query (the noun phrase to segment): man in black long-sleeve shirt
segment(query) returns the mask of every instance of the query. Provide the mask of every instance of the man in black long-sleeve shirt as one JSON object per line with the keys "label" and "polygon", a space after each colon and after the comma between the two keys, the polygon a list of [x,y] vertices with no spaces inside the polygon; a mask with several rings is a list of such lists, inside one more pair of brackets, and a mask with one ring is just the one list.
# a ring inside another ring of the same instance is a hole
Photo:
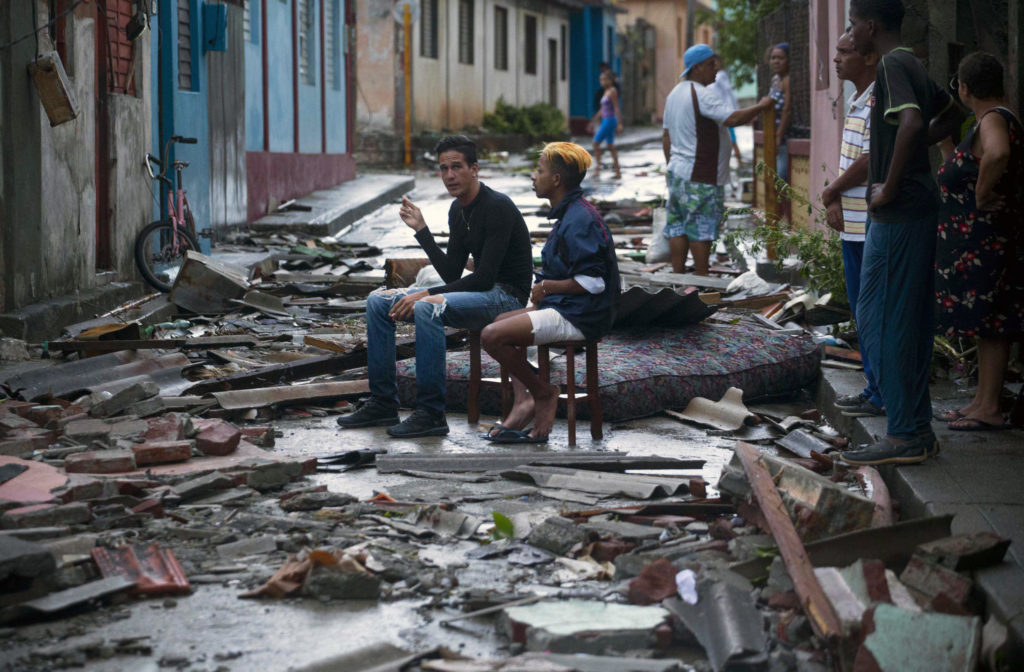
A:
{"label": "man in black long-sleeve shirt", "polygon": [[[509,198],[479,183],[475,143],[464,136],[449,136],[436,146],[440,175],[450,195],[455,198],[449,212],[449,240],[446,253],[440,249],[428,229],[420,209],[404,197],[399,216],[415,232],[415,236],[445,284],[419,291],[395,290],[373,292],[367,301],[367,338],[370,399],[355,412],[337,419],[342,428],[388,425],[391,437],[443,436],[449,432],[445,417],[445,326],[480,330],[500,314],[524,307],[529,296],[533,267],[531,239],[521,214]],[[416,409],[406,420],[399,423],[395,359],[395,320],[412,321],[416,324],[416,354],[417,396]],[[463,277],[468,257],[472,256],[474,271]]]}

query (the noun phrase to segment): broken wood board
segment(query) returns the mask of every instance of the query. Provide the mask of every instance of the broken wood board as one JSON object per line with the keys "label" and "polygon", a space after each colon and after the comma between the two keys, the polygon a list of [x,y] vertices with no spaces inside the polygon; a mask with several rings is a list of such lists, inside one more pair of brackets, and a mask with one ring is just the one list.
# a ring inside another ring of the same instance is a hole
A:
{"label": "broken wood board", "polygon": [[655,456],[633,457],[623,453],[603,451],[588,451],[557,453],[534,451],[523,452],[438,454],[428,454],[416,453],[379,455],[376,464],[379,473],[393,473],[403,471],[432,471],[450,473],[508,470],[521,465],[556,465],[573,468],[620,472],[638,469],[701,469],[705,460],[690,458],[671,458]]}
{"label": "broken wood board", "polygon": [[523,467],[504,471],[500,474],[506,479],[530,482],[545,488],[560,488],[608,496],[622,495],[642,499],[649,499],[656,496],[665,497],[689,492],[688,480],[675,478],[628,474],[616,474],[558,467]]}
{"label": "broken wood board", "polygon": [[321,401],[369,394],[369,385],[367,380],[318,383],[302,385],[282,386],[220,392],[213,393],[221,407],[227,410],[234,410],[266,407],[276,404]]}
{"label": "broken wood board", "polygon": [[669,415],[674,418],[707,426],[722,430],[735,431],[743,426],[748,418],[752,418],[753,414],[749,412],[743,403],[743,391],[737,388],[730,387],[718,403],[702,397],[696,397],[691,400],[683,412],[668,410],[664,411]]}
{"label": "broken wood board", "polygon": [[826,595],[814,573],[812,565],[774,482],[757,449],[749,444],[738,442],[735,450],[748,477],[755,498],[777,544],[802,606],[815,633],[831,645],[841,636],[842,630],[839,619],[831,602]]}
{"label": "broken wood board", "polygon": [[86,340],[50,341],[45,343],[46,349],[51,351],[72,352],[114,352],[124,350],[159,349],[195,349],[229,347],[254,347],[258,342],[256,338],[249,336],[210,336],[206,337],[157,339],[145,340]]}
{"label": "broken wood board", "polygon": [[[939,516],[903,521],[888,527],[871,528],[825,538],[809,543],[804,547],[811,562],[815,567],[836,566],[846,566],[861,558],[881,559],[889,569],[901,570],[919,545],[950,536],[953,514]],[[730,565],[730,569],[753,581],[766,576],[772,557],[760,557]]]}
{"label": "broken wood board", "polygon": [[350,352],[359,347],[365,347],[365,343],[360,340],[352,339],[346,334],[308,334],[304,336],[304,344],[321,349],[343,354]]}

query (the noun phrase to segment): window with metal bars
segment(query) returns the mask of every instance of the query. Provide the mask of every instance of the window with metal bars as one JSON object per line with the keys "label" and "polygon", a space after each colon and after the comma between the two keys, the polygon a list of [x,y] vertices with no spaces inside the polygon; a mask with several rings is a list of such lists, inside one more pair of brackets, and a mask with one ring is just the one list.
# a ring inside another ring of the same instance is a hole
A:
{"label": "window with metal bars", "polygon": [[315,60],[313,50],[315,42],[314,38],[315,16],[315,0],[298,0],[299,38],[299,80],[306,85],[316,85]]}
{"label": "window with metal bars", "polygon": [[524,66],[526,74],[537,74],[537,20],[536,16],[527,14],[525,17],[525,43]]}
{"label": "window with metal bars", "polygon": [[567,26],[564,24],[560,24],[560,56],[561,60],[560,69],[560,81],[567,81]]}
{"label": "window with metal bars", "polygon": [[424,0],[421,5],[420,30],[420,55],[427,58],[438,59],[438,0]]}
{"label": "window with metal bars", "polygon": [[495,70],[508,71],[508,11],[505,7],[495,6],[494,19],[494,41],[495,47],[494,58]]}
{"label": "window with metal bars", "polygon": [[244,0],[243,9],[243,25],[244,41],[248,43],[258,44],[260,41],[259,21],[257,12],[259,11],[259,0]]}
{"label": "window with metal bars", "polygon": [[458,43],[458,59],[461,64],[474,64],[475,23],[474,18],[474,0],[459,0]]}
{"label": "window with metal bars", "polygon": [[193,62],[192,54],[191,17],[191,0],[177,0],[178,20],[178,85],[181,90],[193,90],[192,66]]}
{"label": "window with metal bars", "polygon": [[341,45],[340,32],[340,26],[337,21],[340,14],[339,0],[324,0],[324,42],[326,62],[325,63],[325,79],[328,86],[335,90],[340,90],[341,86],[340,71],[340,49]]}

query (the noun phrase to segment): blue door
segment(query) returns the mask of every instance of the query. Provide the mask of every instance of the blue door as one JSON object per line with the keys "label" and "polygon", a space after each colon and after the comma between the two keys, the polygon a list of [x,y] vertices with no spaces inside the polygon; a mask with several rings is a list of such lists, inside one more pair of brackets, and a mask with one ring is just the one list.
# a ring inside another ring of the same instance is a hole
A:
{"label": "blue door", "polygon": [[[160,156],[172,135],[198,138],[197,145],[177,144],[172,146],[169,155],[160,157],[165,161],[182,160],[190,164],[183,174],[183,186],[187,193],[198,233],[210,227],[210,155],[207,104],[207,69],[205,51],[201,43],[203,34],[202,4],[201,0],[160,0],[158,8],[159,13],[154,32],[154,61],[157,65],[154,96],[154,155]],[[167,217],[166,194],[162,189],[159,198],[159,216]],[[210,253],[210,238],[200,236],[201,251]]]}

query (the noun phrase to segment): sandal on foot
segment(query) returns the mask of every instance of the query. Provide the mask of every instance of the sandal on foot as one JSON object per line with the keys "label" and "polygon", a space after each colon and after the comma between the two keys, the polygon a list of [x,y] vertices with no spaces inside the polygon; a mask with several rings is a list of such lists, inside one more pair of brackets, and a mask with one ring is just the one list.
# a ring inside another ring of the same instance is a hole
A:
{"label": "sandal on foot", "polygon": [[538,444],[547,443],[549,437],[534,437],[529,434],[530,430],[518,430],[506,428],[502,428],[496,435],[489,435],[486,439],[493,443],[504,444]]}
{"label": "sandal on foot", "polygon": [[937,420],[947,422],[953,422],[962,419],[967,416],[957,409],[953,409],[942,412],[937,412],[932,416]]}
{"label": "sandal on foot", "polygon": [[979,419],[964,416],[948,424],[949,429],[955,431],[995,431],[1011,429],[1013,426],[1007,423],[999,424],[988,423]]}

